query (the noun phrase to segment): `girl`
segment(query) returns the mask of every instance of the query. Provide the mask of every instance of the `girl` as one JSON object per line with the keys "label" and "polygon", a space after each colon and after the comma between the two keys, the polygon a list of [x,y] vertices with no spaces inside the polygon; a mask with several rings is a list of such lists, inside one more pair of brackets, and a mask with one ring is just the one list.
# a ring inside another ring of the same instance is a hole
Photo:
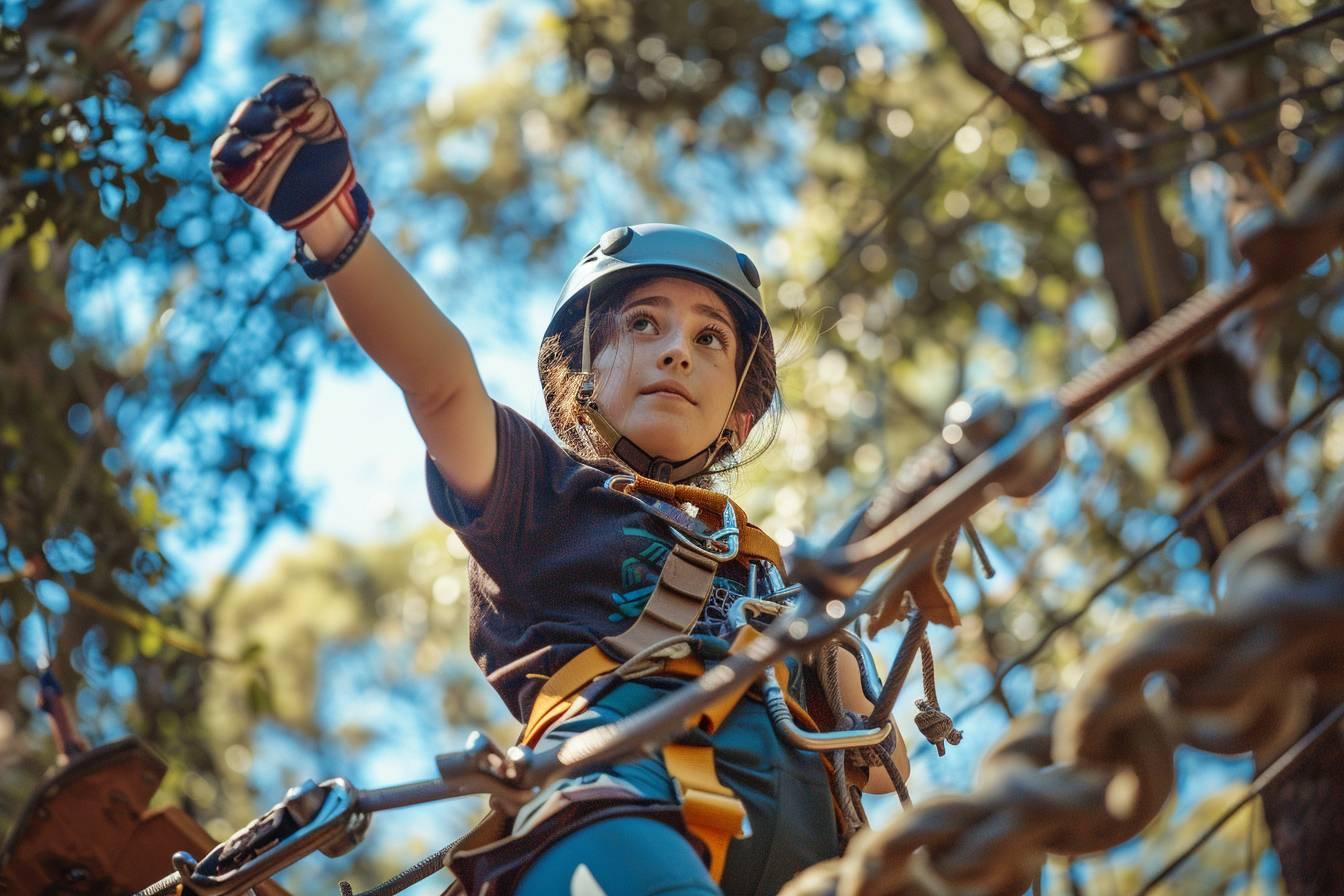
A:
{"label": "girl", "polygon": [[[753,264],[725,243],[696,229],[658,224],[615,228],[584,257],[567,280],[540,349],[539,366],[551,421],[563,447],[527,419],[489,399],[464,338],[368,229],[374,212],[355,175],[345,131],[310,79],[288,74],[240,105],[211,152],[219,182],[296,233],[296,257],[310,276],[324,281],[356,340],[401,388],[428,452],[427,477],[432,507],[470,551],[470,647],[487,678],[525,728],[523,739],[540,749],[644,707],[724,656],[740,626],[729,617],[736,601],[782,589],[778,549],[729,500],[704,489],[716,474],[736,464],[751,431],[769,433],[777,413],[774,349]],[[496,818],[459,845],[449,863],[471,893],[768,894],[809,864],[838,855],[845,816],[833,807],[831,781],[865,775],[863,768],[827,768],[821,757],[783,743],[759,699],[751,695],[707,714],[685,737],[658,754],[548,786],[510,819]],[[847,709],[865,712],[855,664],[840,667]],[[887,745],[902,776],[909,771],[903,744],[894,730]],[[873,775],[873,787],[890,787],[884,774]]]}

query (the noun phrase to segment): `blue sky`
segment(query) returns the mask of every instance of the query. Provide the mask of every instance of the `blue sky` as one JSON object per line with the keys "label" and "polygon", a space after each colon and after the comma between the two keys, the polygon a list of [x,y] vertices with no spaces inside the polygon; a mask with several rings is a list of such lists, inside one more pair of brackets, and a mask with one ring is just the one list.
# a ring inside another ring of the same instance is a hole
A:
{"label": "blue sky", "polygon": [[[317,375],[294,467],[303,485],[316,490],[312,531],[358,542],[393,539],[433,520],[423,486],[423,445],[410,420],[398,388],[371,363],[352,375],[325,366]],[[465,3],[401,2],[398,6],[415,15],[424,50],[419,73],[429,81],[426,103],[450,104],[454,90],[477,80],[488,67],[484,30],[504,3]],[[190,82],[175,101],[201,108],[231,107],[275,74],[249,67],[250,47],[263,36],[255,25],[263,20],[280,29],[265,0],[248,0],[211,9],[204,55]],[[550,292],[539,288],[534,294],[522,297],[527,333],[498,332],[486,308],[474,314],[450,312],[468,335],[490,395],[540,420],[545,416],[532,358],[552,302]],[[230,536],[177,557],[193,579],[200,583],[221,572],[234,557],[243,519],[234,517]],[[280,555],[301,550],[312,533],[277,527],[242,572],[245,580],[263,576]],[[355,133],[355,141],[370,148],[358,158],[363,180],[404,177],[402,160],[387,157],[390,149]],[[445,303],[434,287],[445,283],[456,253],[448,246],[428,253],[411,270],[441,305]],[[374,231],[388,235],[400,224],[395,209],[379,208]],[[542,8],[537,4],[507,4],[513,15],[528,15]],[[278,256],[286,253],[290,238],[276,228],[275,239]]]}

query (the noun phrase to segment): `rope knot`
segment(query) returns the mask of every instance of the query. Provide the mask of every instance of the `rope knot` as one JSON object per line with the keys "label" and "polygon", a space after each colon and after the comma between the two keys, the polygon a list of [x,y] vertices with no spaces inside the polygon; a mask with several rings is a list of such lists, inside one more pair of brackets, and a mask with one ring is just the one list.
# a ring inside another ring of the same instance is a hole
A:
{"label": "rope knot", "polygon": [[956,745],[962,741],[962,731],[954,727],[952,719],[938,708],[936,703],[922,699],[917,699],[914,704],[919,711],[915,717],[915,723],[929,742],[934,745],[940,757],[946,754],[944,742]]}

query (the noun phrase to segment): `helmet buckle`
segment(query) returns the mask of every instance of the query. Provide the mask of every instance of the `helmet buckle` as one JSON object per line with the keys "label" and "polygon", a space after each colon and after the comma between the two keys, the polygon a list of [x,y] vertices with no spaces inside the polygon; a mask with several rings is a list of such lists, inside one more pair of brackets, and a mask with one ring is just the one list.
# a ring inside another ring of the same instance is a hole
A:
{"label": "helmet buckle", "polygon": [[592,405],[596,389],[594,379],[590,373],[580,385],[577,394],[576,399],[581,406],[588,407]]}

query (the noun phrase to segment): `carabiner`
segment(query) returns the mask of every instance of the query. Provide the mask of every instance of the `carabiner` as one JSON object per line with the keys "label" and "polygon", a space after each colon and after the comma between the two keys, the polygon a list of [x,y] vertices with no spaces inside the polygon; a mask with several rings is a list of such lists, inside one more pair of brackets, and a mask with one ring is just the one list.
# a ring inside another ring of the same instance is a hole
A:
{"label": "carabiner", "polygon": [[731,501],[726,501],[724,507],[722,528],[708,535],[688,534],[675,525],[671,527],[672,535],[685,546],[702,555],[719,563],[729,562],[738,555],[740,544],[740,533]]}
{"label": "carabiner", "polygon": [[[714,532],[695,531],[686,524],[691,523],[703,526],[700,522],[669,503],[652,496],[648,496],[666,509],[662,510],[642,498],[638,492],[632,493],[623,491],[623,487],[635,484],[635,477],[628,474],[614,474],[604,482],[605,487],[619,492],[637,500],[668,525],[674,537],[685,546],[702,556],[719,563],[728,562],[737,556],[740,543],[740,531],[731,501],[725,501],[722,527]],[[683,517],[685,522],[672,517],[673,511]]]}

